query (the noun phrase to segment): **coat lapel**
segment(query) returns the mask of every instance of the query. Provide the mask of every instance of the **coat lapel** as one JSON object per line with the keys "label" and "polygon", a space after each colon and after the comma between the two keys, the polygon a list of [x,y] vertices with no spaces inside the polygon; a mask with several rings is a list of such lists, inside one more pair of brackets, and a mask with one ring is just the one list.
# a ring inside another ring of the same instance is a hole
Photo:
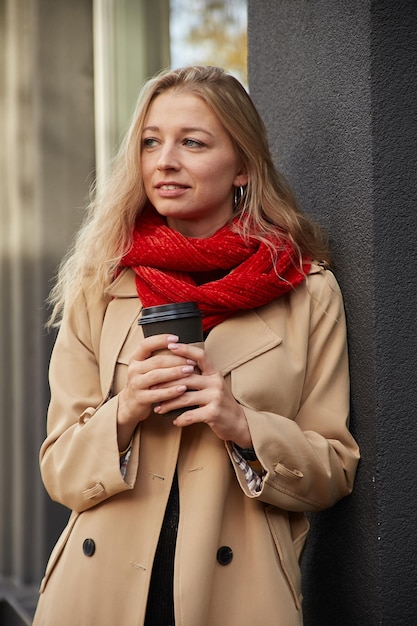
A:
{"label": "coat lapel", "polygon": [[103,323],[100,344],[100,376],[102,392],[104,397],[109,393],[112,385],[115,367],[118,356],[125,341],[131,327],[137,319],[142,308],[137,295],[133,273],[127,270],[120,274],[118,278],[108,287],[107,292],[112,298],[107,308]]}
{"label": "coat lapel", "polygon": [[[233,369],[281,343],[282,339],[264,320],[262,316],[263,307],[256,311],[251,310],[227,320],[212,330],[206,339],[205,347],[224,377]],[[103,393],[107,394],[111,386],[116,362],[130,329],[138,318],[142,307],[138,299],[133,272],[126,270],[108,287],[107,292],[112,298],[108,306],[104,320],[100,346],[101,382]]]}
{"label": "coat lapel", "polygon": [[[270,303],[256,309],[248,311],[227,320],[212,330],[208,336],[205,343],[207,351],[212,357],[216,365],[224,376],[235,368],[282,343],[282,336],[278,334],[274,328],[277,317],[276,307],[277,299]],[[320,265],[312,264],[309,274],[319,273],[324,270]],[[287,295],[283,295],[279,300],[285,302]]]}
{"label": "coat lapel", "polygon": [[216,365],[224,376],[237,367],[264,352],[273,348],[282,342],[282,338],[274,332],[271,328],[262,318],[258,312],[251,310],[227,320],[212,330],[208,336],[205,343],[207,351],[213,358]]}

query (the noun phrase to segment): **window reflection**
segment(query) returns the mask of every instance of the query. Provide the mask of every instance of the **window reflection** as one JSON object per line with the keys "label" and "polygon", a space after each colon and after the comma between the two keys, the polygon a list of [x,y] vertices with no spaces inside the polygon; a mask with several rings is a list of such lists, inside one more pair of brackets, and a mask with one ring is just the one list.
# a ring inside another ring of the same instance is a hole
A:
{"label": "window reflection", "polygon": [[170,42],[171,68],[192,64],[205,64],[221,66],[237,77],[243,84],[247,85],[247,0],[170,0]]}

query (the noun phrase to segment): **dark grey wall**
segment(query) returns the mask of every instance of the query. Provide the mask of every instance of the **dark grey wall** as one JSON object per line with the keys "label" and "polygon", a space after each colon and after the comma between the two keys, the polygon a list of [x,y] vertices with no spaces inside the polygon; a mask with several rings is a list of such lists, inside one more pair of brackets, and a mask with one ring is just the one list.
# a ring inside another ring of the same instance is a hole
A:
{"label": "dark grey wall", "polygon": [[251,93],[267,125],[276,162],[292,183],[302,207],[328,231],[333,250],[335,271],[344,292],[348,321],[352,384],[352,429],[361,446],[362,456],[354,494],[328,511],[312,517],[312,534],[303,560],[306,626],[363,625],[409,626],[416,621],[417,535],[414,531],[417,464],[417,403],[415,322],[417,299],[416,251],[417,131],[417,1],[411,0],[249,0],[249,84]]}

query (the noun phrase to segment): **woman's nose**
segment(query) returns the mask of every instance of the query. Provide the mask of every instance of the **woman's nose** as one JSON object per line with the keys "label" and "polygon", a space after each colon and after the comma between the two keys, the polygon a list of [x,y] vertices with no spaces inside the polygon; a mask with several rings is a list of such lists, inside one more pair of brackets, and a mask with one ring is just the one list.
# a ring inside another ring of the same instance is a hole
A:
{"label": "woman's nose", "polygon": [[166,145],[160,149],[157,165],[158,170],[162,170],[173,169],[177,170],[179,167],[179,163],[178,156],[174,147]]}

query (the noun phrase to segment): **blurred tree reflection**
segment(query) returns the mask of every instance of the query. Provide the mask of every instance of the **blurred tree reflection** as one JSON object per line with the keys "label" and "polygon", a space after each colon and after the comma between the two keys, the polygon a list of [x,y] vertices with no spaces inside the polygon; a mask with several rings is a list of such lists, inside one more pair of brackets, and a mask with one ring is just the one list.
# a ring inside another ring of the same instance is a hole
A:
{"label": "blurred tree reflection", "polygon": [[170,30],[171,44],[171,66],[180,66],[188,64],[204,64],[217,65],[225,68],[245,84],[247,83],[247,0],[171,0]]}

